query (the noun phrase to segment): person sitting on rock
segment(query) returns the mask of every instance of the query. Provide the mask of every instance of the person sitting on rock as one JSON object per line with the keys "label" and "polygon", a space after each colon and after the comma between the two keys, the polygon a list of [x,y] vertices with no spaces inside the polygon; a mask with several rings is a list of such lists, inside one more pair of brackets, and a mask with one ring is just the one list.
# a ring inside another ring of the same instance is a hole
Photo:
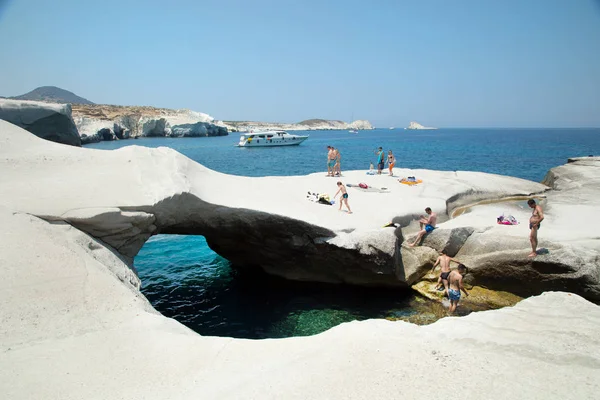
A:
{"label": "person sitting on rock", "polygon": [[413,243],[408,245],[413,248],[422,238],[426,233],[432,232],[435,228],[436,223],[437,219],[437,214],[433,212],[430,207],[426,207],[425,211],[429,216],[421,216],[419,221],[421,230],[419,231],[417,236]]}
{"label": "person sitting on rock", "polygon": [[433,273],[438,265],[440,264],[441,272],[434,290],[439,290],[444,287],[444,293],[447,297],[448,293],[448,277],[451,271],[450,264],[452,262],[459,264],[461,263],[453,258],[447,255],[445,250],[442,250],[441,255],[437,259],[432,268],[431,273]]}
{"label": "person sitting on rock", "polygon": [[468,298],[469,294],[463,285],[463,277],[467,270],[466,266],[463,264],[459,264],[457,270],[452,270],[448,277],[449,284],[448,295],[450,302],[449,313],[452,314],[456,309],[458,305],[461,295],[461,289]]}

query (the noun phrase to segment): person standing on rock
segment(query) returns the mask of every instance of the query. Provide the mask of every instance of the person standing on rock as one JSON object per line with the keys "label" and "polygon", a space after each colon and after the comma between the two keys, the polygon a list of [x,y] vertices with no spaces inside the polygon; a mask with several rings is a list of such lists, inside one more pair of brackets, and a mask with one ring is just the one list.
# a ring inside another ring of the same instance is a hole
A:
{"label": "person standing on rock", "polygon": [[432,232],[435,228],[436,223],[437,219],[437,214],[433,212],[431,208],[427,207],[425,210],[428,216],[421,216],[421,219],[419,221],[421,230],[419,231],[417,236],[413,243],[408,245],[413,248],[422,238],[426,233]]}
{"label": "person standing on rock", "polygon": [[327,176],[334,176],[335,158],[335,149],[331,146],[327,146],[328,151],[327,160],[327,166],[328,172]]}
{"label": "person standing on rock", "polygon": [[379,147],[377,151],[376,152],[377,157],[378,170],[377,174],[380,176],[384,167],[384,153],[382,147]]}
{"label": "person standing on rock", "polygon": [[454,313],[458,305],[461,295],[461,289],[468,298],[469,294],[463,285],[463,276],[467,271],[466,265],[460,264],[456,270],[451,271],[448,277],[449,286],[448,291],[448,296],[450,300],[450,304],[449,311],[450,314]]}
{"label": "person standing on rock", "polygon": [[352,214],[352,212],[348,203],[348,195],[347,190],[344,184],[340,181],[338,181],[337,184],[338,188],[339,188],[337,192],[335,193],[334,198],[341,192],[342,196],[341,194],[339,209],[341,212],[342,205],[344,202],[348,210],[348,214]]}
{"label": "person standing on rock", "polygon": [[529,221],[530,235],[530,241],[532,248],[532,252],[527,257],[535,257],[537,254],[537,249],[538,243],[537,234],[540,227],[541,222],[544,218],[543,211],[540,205],[537,205],[535,200],[531,199],[528,202],[529,207],[533,209],[532,214]]}
{"label": "person standing on rock", "polygon": [[341,155],[339,149],[335,149],[335,156],[334,175],[336,176],[340,176],[341,178]]}
{"label": "person standing on rock", "polygon": [[441,272],[434,290],[440,290],[443,286],[445,295],[448,295],[448,277],[451,271],[450,264],[452,262],[459,264],[461,263],[453,258],[447,255],[445,250],[442,250],[441,255],[437,259],[431,271],[432,274],[438,265],[440,264]]}
{"label": "person standing on rock", "polygon": [[392,176],[393,178],[393,169],[396,163],[396,161],[395,157],[392,152],[392,150],[389,150],[388,153],[387,160],[389,171],[389,176]]}

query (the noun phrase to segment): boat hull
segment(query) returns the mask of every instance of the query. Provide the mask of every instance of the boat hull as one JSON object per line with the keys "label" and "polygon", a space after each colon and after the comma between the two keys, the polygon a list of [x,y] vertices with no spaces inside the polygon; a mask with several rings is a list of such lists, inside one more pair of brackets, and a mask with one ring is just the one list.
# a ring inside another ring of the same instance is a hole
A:
{"label": "boat hull", "polygon": [[241,142],[236,146],[241,147],[246,147],[250,148],[261,147],[270,147],[289,146],[293,146],[298,145],[304,141],[309,137],[307,136],[303,137],[295,137],[297,138],[292,140],[288,139],[284,140],[276,139],[271,140],[261,139],[258,142],[255,140],[249,142],[247,141]]}

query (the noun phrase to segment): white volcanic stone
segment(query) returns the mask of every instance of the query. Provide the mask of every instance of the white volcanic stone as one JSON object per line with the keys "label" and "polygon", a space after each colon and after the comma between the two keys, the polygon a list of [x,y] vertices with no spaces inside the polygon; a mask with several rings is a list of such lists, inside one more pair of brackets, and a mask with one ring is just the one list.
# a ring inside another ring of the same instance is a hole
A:
{"label": "white volcanic stone", "polygon": [[104,129],[108,129],[113,130],[114,122],[110,120],[99,119],[87,117],[77,116],[73,118],[76,125],[78,129],[80,135],[92,136],[97,134],[100,130]]}
{"label": "white volcanic stone", "polygon": [[368,120],[358,120],[354,121],[349,124],[349,128],[357,129],[362,130],[369,130],[374,129],[374,128]]}
{"label": "white volcanic stone", "polygon": [[[375,241],[382,250],[391,251],[393,228],[381,228],[384,237],[374,234],[374,226],[388,221],[398,206],[418,213],[425,204],[444,208],[447,197],[469,186],[447,172],[402,170],[418,176],[439,190],[391,184],[394,180],[386,176],[367,177],[361,171],[346,173],[345,181],[365,180],[373,185],[390,187],[389,194],[349,189],[353,215],[305,200],[305,188],[333,192],[334,181],[323,176],[248,178],[225,175],[207,169],[167,148],[151,149],[133,146],[110,152],[65,146],[43,141],[10,124],[0,121],[0,300],[0,392],[5,399],[239,399],[396,398],[421,399],[439,396],[440,388],[432,379],[432,372],[449,369],[467,378],[460,380],[460,391],[467,398],[505,399],[596,398],[600,387],[597,377],[600,363],[597,329],[600,324],[600,307],[570,293],[545,293],[510,308],[473,314],[460,318],[446,318],[427,326],[381,320],[345,323],[319,335],[276,340],[244,340],[200,336],[173,320],[159,315],[138,291],[140,283],[122,256],[103,242],[74,227],[83,227],[98,236],[140,230],[139,236],[153,231],[152,225],[167,227],[183,222],[178,205],[202,205],[199,199],[211,202],[183,216],[199,223],[204,215],[227,225],[227,207],[240,207],[242,222],[254,217],[258,223],[271,211],[279,220],[286,214],[334,230],[338,235],[331,239],[349,250],[348,242],[359,240],[365,251],[374,252],[363,241]],[[522,180],[485,174],[473,174],[474,188],[491,188],[495,179],[498,193],[515,184],[517,192],[544,190],[545,186]],[[285,228],[294,229],[293,220],[284,220]],[[414,250],[425,254],[432,251],[428,246]],[[457,187],[442,183],[452,179]],[[550,220],[559,217],[548,211]]]}
{"label": "white volcanic stone", "polygon": [[427,127],[420,124],[416,122],[412,121],[411,121],[408,127],[404,129],[417,130],[434,130],[438,128],[431,127]]}
{"label": "white volcanic stone", "polygon": [[[214,118],[207,114],[184,109],[174,110],[136,107],[93,105],[87,105],[75,115],[74,120],[81,134],[89,137],[101,136],[101,130],[109,129],[113,139],[146,136],[171,136],[175,137],[188,136],[201,136],[226,135],[227,131],[214,124]],[[189,128],[183,133],[181,126],[205,127],[203,128]],[[89,113],[95,113],[99,116],[90,116]],[[113,115],[109,118],[106,114]],[[199,132],[204,128],[204,133]],[[107,140],[100,137],[99,140]],[[87,143],[90,139],[84,139]],[[119,136],[120,131],[124,133]]]}
{"label": "white volcanic stone", "polygon": [[240,122],[222,122],[229,130],[246,132],[251,131],[284,130],[288,131],[303,130],[343,130],[352,129],[371,130],[375,128],[366,120],[358,120],[348,123],[338,120],[334,120],[312,119],[293,124],[283,123],[261,122],[254,121]]}
{"label": "white volcanic stone", "polygon": [[[450,233],[436,242],[423,243],[439,251],[438,246],[459,248],[490,229],[504,239],[485,240],[484,253],[491,251],[503,242],[513,270],[524,264],[534,269],[539,267],[519,254],[527,254],[528,232],[524,224],[511,230],[495,225],[496,214],[474,217],[475,211],[449,221],[447,215],[457,207],[483,200],[543,193],[548,189],[545,185],[516,178],[484,173],[396,169],[400,176],[418,176],[424,183],[414,187],[403,185],[387,175],[370,176],[361,171],[345,171],[343,181],[349,184],[350,203],[355,213],[351,215],[339,212],[333,207],[312,203],[305,198],[308,191],[333,194],[337,189],[335,180],[318,173],[305,176],[252,178],[226,175],[212,171],[167,148],[150,149],[131,146],[113,152],[68,148],[37,140],[32,136],[23,135],[10,124],[2,126],[4,140],[0,160],[5,166],[0,184],[11,196],[0,196],[0,206],[50,219],[63,219],[103,240],[131,260],[148,236],[160,232],[204,235],[212,249],[238,265],[259,265],[268,272],[292,279],[406,287],[432,264],[432,256],[413,256],[411,248],[392,246],[397,236],[402,243],[405,235],[417,231],[416,220],[427,205],[440,214],[440,230],[431,235],[432,240],[449,228],[479,229],[465,241]],[[591,298],[600,297],[597,275],[596,249],[592,248],[582,259],[570,257],[568,282],[559,274],[542,275],[545,286],[535,286],[540,279],[538,273],[520,281],[519,290],[530,286],[536,294],[547,288],[573,290]],[[91,214],[84,218],[68,219],[73,210],[88,209],[106,215],[104,210],[116,208],[121,211],[109,215],[131,229],[119,230]],[[541,234],[541,245],[558,251],[560,247],[544,229]],[[481,262],[491,266],[473,277],[485,280],[495,267],[482,257]],[[404,232],[381,227],[395,218],[399,220]],[[360,182],[387,190],[365,191],[355,187]],[[596,235],[589,231],[583,236],[577,234],[576,238],[597,242]],[[574,221],[565,221],[562,231],[578,230]],[[148,219],[131,219],[130,212],[148,214]],[[543,256],[541,262],[561,263],[560,258]],[[85,171],[96,171],[92,180],[80,178]],[[549,209],[548,222],[554,218]]]}
{"label": "white volcanic stone", "polygon": [[76,126],[73,120],[71,108],[70,104],[58,104],[34,101],[3,99],[0,98],[0,119],[12,123],[25,129],[41,138],[60,143],[76,146],[81,146],[81,140]]}
{"label": "white volcanic stone", "polygon": [[212,123],[214,122],[214,118],[207,114],[190,110],[185,109],[181,109],[174,112],[167,113],[163,113],[162,117],[166,119],[171,126],[185,124],[194,124],[199,122]]}
{"label": "white volcanic stone", "polygon": [[0,243],[0,300],[2,324],[0,330],[0,391],[4,398],[15,400],[38,398],[49,399],[177,399],[192,398],[215,399],[298,399],[395,398],[401,392],[403,398],[420,399],[439,395],[439,387],[431,384],[431,371],[452,367],[469,379],[462,379],[461,390],[467,398],[505,399],[594,398],[600,387],[596,376],[600,365],[600,348],[597,344],[597,328],[600,323],[600,308],[577,296],[565,293],[549,293],[522,301],[515,307],[473,314],[460,318],[446,318],[428,326],[382,320],[345,323],[319,335],[275,340],[247,340],[200,336],[174,320],[158,315],[136,289],[138,285],[126,265],[94,239],[66,224],[51,224],[32,216],[0,209],[3,232],[9,232]]}

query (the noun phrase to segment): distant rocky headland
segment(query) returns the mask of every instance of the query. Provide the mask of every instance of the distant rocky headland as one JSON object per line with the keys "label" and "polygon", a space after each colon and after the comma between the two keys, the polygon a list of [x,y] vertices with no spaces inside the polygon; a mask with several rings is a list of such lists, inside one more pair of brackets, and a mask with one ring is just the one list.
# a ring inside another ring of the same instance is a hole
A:
{"label": "distant rocky headland", "polygon": [[349,123],[339,120],[310,119],[295,123],[258,122],[254,121],[224,121],[223,123],[231,132],[239,132],[269,130],[344,130],[348,129],[367,130],[375,129],[368,120],[357,120]]}
{"label": "distant rocky headland", "polygon": [[224,136],[228,135],[228,129],[208,114],[185,109],[177,110],[144,106],[89,105],[79,104],[72,104],[73,119],[81,136],[83,144],[105,140],[126,139],[144,137],[191,137]]}
{"label": "distant rocky headland", "polygon": [[413,130],[434,130],[438,128],[432,127],[427,127],[420,124],[414,121],[411,121],[408,127],[404,129]]}
{"label": "distant rocky headland", "polygon": [[103,141],[134,139],[142,137],[192,137],[225,136],[230,132],[239,132],[269,130],[341,130],[350,129],[361,130],[374,129],[368,120],[359,120],[348,123],[338,120],[312,119],[294,123],[259,122],[247,121],[219,121],[205,113],[184,109],[179,110],[144,106],[128,106],[96,104],[69,91],[52,86],[44,86],[23,95],[0,99],[0,118],[26,129],[40,137],[62,143],[78,146]]}

